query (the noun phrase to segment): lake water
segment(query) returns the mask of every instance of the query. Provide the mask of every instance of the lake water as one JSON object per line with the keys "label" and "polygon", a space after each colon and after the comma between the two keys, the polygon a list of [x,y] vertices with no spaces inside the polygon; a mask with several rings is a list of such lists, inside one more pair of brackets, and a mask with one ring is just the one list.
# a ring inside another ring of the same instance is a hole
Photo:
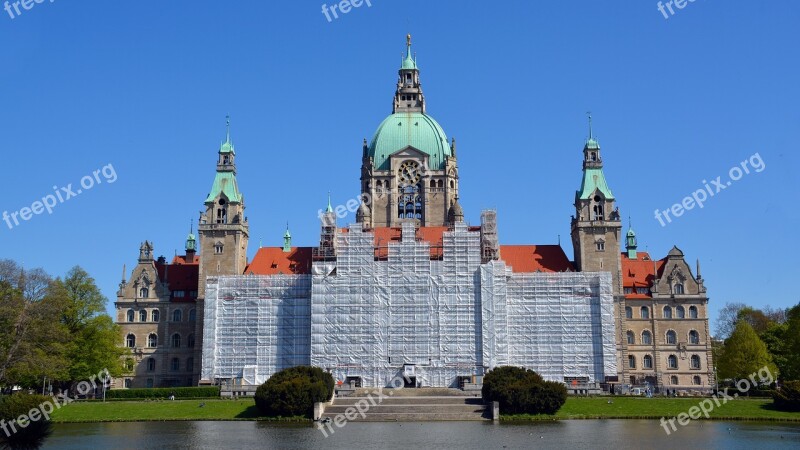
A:
{"label": "lake water", "polygon": [[800,423],[713,422],[695,421],[668,436],[657,420],[570,420],[543,423],[439,422],[349,423],[327,438],[312,425],[284,424],[249,422],[161,422],[135,423],[56,424],[52,435],[45,444],[45,449],[293,449],[320,448],[364,450],[369,449],[415,450],[420,449],[520,449],[525,448],[566,449],[695,449],[800,449]]}

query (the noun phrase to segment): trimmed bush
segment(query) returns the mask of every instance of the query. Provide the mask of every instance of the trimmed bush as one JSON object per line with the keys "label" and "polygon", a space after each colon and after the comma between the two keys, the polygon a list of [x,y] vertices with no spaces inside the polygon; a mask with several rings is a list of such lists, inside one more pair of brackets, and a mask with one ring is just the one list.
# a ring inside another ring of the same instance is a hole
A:
{"label": "trimmed bush", "polygon": [[177,399],[220,398],[220,386],[204,386],[202,387],[187,387],[165,388],[118,389],[108,390],[106,393],[106,399],[165,399],[172,395]]}
{"label": "trimmed bush", "polygon": [[0,420],[5,421],[5,430],[0,430],[0,448],[17,449],[37,449],[52,432],[50,420],[42,415],[35,421],[30,421],[24,428],[16,421],[20,416],[27,415],[34,409],[40,411],[34,414],[41,414],[40,406],[46,402],[52,403],[52,398],[46,396],[22,394],[16,394],[0,398]]}
{"label": "trimmed bush", "polygon": [[484,377],[482,391],[482,395],[485,402],[499,401],[501,412],[507,414],[555,414],[563,405],[566,401],[567,395],[566,387],[561,383],[546,381],[538,374],[531,370],[519,367],[503,366],[488,372]]}
{"label": "trimmed bush", "polygon": [[780,388],[774,392],[773,397],[775,408],[783,411],[800,412],[800,381],[787,381],[782,384]]}
{"label": "trimmed bush", "polygon": [[317,367],[298,366],[277,372],[256,390],[255,397],[255,403],[261,413],[266,416],[275,417],[312,416],[315,403],[328,401],[332,396],[334,389],[334,380],[330,374]]}

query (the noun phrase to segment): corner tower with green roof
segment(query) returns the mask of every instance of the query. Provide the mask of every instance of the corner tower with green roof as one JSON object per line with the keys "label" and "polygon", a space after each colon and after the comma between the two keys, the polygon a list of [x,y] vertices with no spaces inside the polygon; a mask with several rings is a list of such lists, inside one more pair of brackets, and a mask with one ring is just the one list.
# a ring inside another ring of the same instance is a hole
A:
{"label": "corner tower with green roof", "polygon": [[364,141],[362,156],[361,190],[364,197],[371,200],[359,212],[357,220],[366,227],[400,226],[402,222],[414,222],[421,226],[443,226],[449,224],[449,209],[458,196],[458,172],[454,142],[450,142],[441,126],[427,112],[426,100],[421,87],[419,67],[411,49],[411,36],[408,35],[405,55],[402,60],[391,114],[381,123],[370,141]]}
{"label": "corner tower with green roof", "polygon": [[620,295],[622,291],[621,284],[621,224],[619,211],[615,206],[615,198],[606,180],[604,173],[600,145],[593,135],[591,125],[591,116],[589,116],[590,131],[583,150],[583,174],[580,189],[576,192],[574,205],[576,210],[571,222],[571,234],[574,252],[574,261],[578,271],[597,272],[611,272],[612,276],[614,295]]}

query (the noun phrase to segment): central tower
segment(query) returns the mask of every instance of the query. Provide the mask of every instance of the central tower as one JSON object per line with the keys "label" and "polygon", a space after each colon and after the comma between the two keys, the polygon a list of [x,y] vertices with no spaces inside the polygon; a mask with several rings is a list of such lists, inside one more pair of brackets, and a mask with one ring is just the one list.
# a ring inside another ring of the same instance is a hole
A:
{"label": "central tower", "polygon": [[422,90],[417,62],[411,50],[411,36],[407,35],[407,50],[402,60],[391,114],[380,125],[369,143],[365,139],[363,144],[361,184],[362,197],[366,199],[356,218],[365,228],[374,227],[400,226],[404,222],[412,222],[420,226],[446,226],[463,216],[458,201],[458,171],[456,157],[455,140],[449,142],[442,128],[426,111],[426,101]]}

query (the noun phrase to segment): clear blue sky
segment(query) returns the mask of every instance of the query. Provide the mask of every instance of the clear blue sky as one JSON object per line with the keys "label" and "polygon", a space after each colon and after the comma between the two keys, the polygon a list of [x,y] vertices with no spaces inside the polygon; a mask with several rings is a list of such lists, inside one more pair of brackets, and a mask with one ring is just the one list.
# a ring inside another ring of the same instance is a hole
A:
{"label": "clear blue sky", "polygon": [[[113,303],[124,264],[133,267],[142,240],[153,240],[157,253],[170,257],[181,249],[191,221],[195,221],[213,179],[217,148],[225,132],[225,115],[231,113],[242,189],[251,226],[251,258],[263,237],[264,245],[279,245],[288,220],[296,245],[311,246],[318,241],[317,213],[330,189],[336,204],[358,195],[361,143],[391,111],[391,100],[406,33],[412,33],[430,113],[458,143],[462,202],[469,222],[478,223],[481,209],[497,208],[502,243],[553,244],[561,237],[568,255],[573,255],[568,236],[574,193],[580,183],[581,149],[588,132],[585,114],[591,109],[606,164],[606,175],[624,217],[631,216],[642,248],[661,258],[676,243],[692,262],[700,258],[714,313],[728,300],[787,308],[800,300],[791,287],[800,278],[797,191],[800,78],[800,3],[793,1],[696,0],[666,20],[653,1],[528,1],[474,2],[373,0],[329,23],[321,11],[321,1],[60,1],[40,3],[13,19],[1,10],[0,130],[2,138],[5,193],[0,201],[0,211],[14,212],[92,172],[111,163],[119,179],[101,184],[12,229],[0,221],[0,255],[60,276],[76,263],[90,272]],[[667,209],[704,185],[757,152],[766,165],[664,227],[654,218],[654,209]]]}

